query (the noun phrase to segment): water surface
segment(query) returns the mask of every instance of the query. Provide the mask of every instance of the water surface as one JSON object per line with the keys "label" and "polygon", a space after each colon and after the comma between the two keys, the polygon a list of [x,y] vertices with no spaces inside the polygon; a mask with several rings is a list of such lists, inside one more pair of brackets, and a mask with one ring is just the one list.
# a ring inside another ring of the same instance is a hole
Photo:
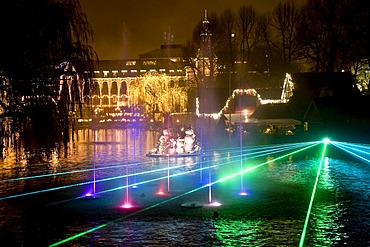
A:
{"label": "water surface", "polygon": [[[294,155],[262,166],[245,174],[232,177],[209,188],[204,185],[221,179],[253,166],[266,162],[268,158],[277,158],[278,154],[250,159],[246,155],[242,160],[239,155],[248,153],[248,148],[229,150],[211,150],[200,157],[184,158],[148,158],[144,155],[154,146],[158,139],[157,132],[128,129],[124,130],[81,130],[71,144],[67,158],[59,157],[56,153],[48,163],[28,164],[21,160],[17,163],[10,153],[0,163],[0,241],[10,243],[5,246],[47,246],[77,235],[82,235],[61,245],[68,246],[298,246],[301,236],[321,156],[320,149],[303,155]],[[305,238],[305,246],[370,246],[367,237],[370,221],[370,194],[369,165],[345,155],[338,156],[338,149],[330,148],[321,171]],[[97,199],[76,199],[92,188],[94,180],[106,180],[96,184]],[[200,208],[182,208],[181,203],[197,201],[205,205]],[[127,199],[135,205],[134,209],[125,210],[120,207]],[[210,201],[223,203],[220,207],[209,207]],[[125,188],[125,184],[138,184],[137,188]],[[80,234],[97,227],[98,229],[86,234]],[[247,196],[237,195],[242,190],[246,192]],[[157,195],[158,190],[165,193],[161,196]],[[213,217],[216,211],[219,217]]]}

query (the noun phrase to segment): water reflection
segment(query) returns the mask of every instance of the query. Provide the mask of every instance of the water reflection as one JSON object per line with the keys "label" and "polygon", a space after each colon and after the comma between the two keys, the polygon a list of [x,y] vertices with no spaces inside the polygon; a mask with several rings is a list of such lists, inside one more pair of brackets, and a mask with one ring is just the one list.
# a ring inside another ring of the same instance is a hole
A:
{"label": "water reflection", "polygon": [[[98,193],[123,187],[127,184],[126,175],[137,173],[129,178],[129,184],[138,183],[138,188],[129,190],[130,197],[139,209],[149,205],[154,208],[128,218],[121,218],[127,214],[115,208],[125,201],[125,190],[118,190],[113,193],[102,193],[102,198],[95,201],[69,201],[54,207],[46,205],[80,196],[88,186],[81,186],[12,199],[0,200],[1,230],[0,240],[10,236],[18,246],[47,245],[102,224],[108,224],[98,231],[83,236],[70,243],[76,246],[175,246],[298,246],[306,212],[320,159],[316,158],[287,157],[265,165],[242,176],[236,176],[212,186],[212,197],[222,202],[222,206],[217,208],[206,207],[188,210],[180,207],[181,203],[197,199],[207,204],[209,197],[207,188],[196,190],[210,181],[216,181],[240,171],[242,165],[244,169],[266,162],[273,157],[263,156],[253,159],[247,155],[249,150],[242,150],[246,157],[240,157],[241,150],[212,150],[198,157],[160,158],[149,158],[144,155],[155,145],[159,136],[158,132],[127,129],[109,130],[79,130],[70,144],[67,158],[54,152],[49,162],[31,164],[17,162],[11,152],[0,163],[0,197],[64,186],[92,181],[94,171],[97,179],[118,178],[96,184]],[[328,156],[321,174],[309,224],[309,229],[305,243],[309,246],[368,246],[366,235],[370,222],[370,193],[369,166],[353,160],[332,159]],[[192,190],[196,192],[161,205],[162,202],[174,196],[185,194]],[[248,196],[238,197],[241,181],[248,192]],[[156,195],[160,189],[165,193],[160,196]],[[219,217],[211,218],[216,210]]]}

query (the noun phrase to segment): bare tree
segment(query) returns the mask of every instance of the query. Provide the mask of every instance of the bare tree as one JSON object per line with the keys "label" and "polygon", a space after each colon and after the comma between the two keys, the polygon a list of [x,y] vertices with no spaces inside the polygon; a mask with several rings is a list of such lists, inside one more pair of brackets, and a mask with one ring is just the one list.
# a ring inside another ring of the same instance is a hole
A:
{"label": "bare tree", "polygon": [[[238,70],[239,80],[242,81],[249,81],[248,84],[252,83],[248,79],[249,75],[247,69],[255,69],[253,65],[255,65],[261,62],[257,57],[260,57],[261,53],[265,44],[264,42],[264,33],[263,32],[265,27],[264,25],[265,23],[262,15],[258,15],[252,5],[247,6],[243,6],[239,9],[238,16],[238,23],[237,21],[239,44],[238,50],[239,58],[241,63],[240,70]],[[252,54],[256,55],[255,56],[252,62],[251,58]],[[265,57],[265,52],[262,52],[264,57]],[[259,68],[260,67],[265,67],[260,64]]]}
{"label": "bare tree", "polygon": [[222,36],[222,42],[224,46],[224,60],[229,64],[233,65],[236,59],[236,48],[235,44],[236,44],[235,40],[236,30],[236,19],[234,13],[230,10],[232,9],[227,9],[221,14],[220,21]]}
{"label": "bare tree", "polygon": [[339,0],[337,1],[325,0],[312,0],[307,3],[302,12],[302,18],[299,30],[300,37],[300,41],[306,48],[306,57],[313,62],[315,67],[315,71],[331,72],[336,71],[340,71],[348,67],[352,60],[362,56],[358,51],[362,50],[364,46],[364,32],[368,27],[364,26],[362,22],[368,23],[365,16],[359,6],[355,6],[362,1]]}
{"label": "bare tree", "polygon": [[297,37],[297,28],[300,22],[300,10],[294,1],[288,1],[283,3],[279,3],[273,11],[271,19],[271,24],[273,31],[272,33],[273,37],[270,41],[276,50],[281,54],[282,60],[285,63],[288,70],[291,70],[293,61],[296,61],[301,58],[302,54],[302,48],[298,42]]}
{"label": "bare tree", "polygon": [[257,45],[261,41],[262,33],[263,28],[262,28],[259,16],[257,14],[253,6],[249,5],[250,6],[242,6],[239,10],[238,32],[240,37],[240,59],[244,65],[244,61],[250,62],[249,59],[252,51]]}

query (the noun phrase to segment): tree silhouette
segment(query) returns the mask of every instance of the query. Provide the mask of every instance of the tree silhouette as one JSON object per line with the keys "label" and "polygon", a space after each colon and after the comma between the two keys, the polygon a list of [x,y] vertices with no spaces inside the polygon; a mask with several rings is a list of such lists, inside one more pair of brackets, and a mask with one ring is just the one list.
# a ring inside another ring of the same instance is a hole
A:
{"label": "tree silhouette", "polygon": [[293,0],[289,2],[279,3],[275,8],[272,13],[271,24],[272,29],[274,30],[273,33],[274,38],[271,39],[271,43],[275,48],[281,56],[282,60],[286,67],[287,72],[292,72],[293,67],[293,62],[295,62],[302,58],[302,47],[297,39],[297,28],[300,22],[300,10]]}
{"label": "tree silhouette", "polygon": [[[41,0],[37,1],[27,0],[20,1],[2,0],[0,6],[3,21],[0,22],[0,28],[2,36],[0,40],[0,89],[1,93],[0,102],[0,121],[7,129],[17,137],[22,136],[26,149],[32,149],[55,146],[57,141],[68,140],[73,113],[77,109],[81,109],[81,95],[88,92],[90,87],[89,80],[93,71],[93,60],[98,58],[92,48],[87,45],[88,40],[92,37],[92,30],[82,9],[78,0]],[[22,142],[18,138],[12,143]],[[2,140],[4,133],[0,133]]]}
{"label": "tree silhouette", "polygon": [[368,57],[369,51],[368,39],[369,37],[369,2],[358,0],[347,1],[349,0],[339,0],[335,1],[327,0],[313,0],[308,2],[303,8],[301,22],[299,30],[300,41],[305,47],[307,58],[314,63],[314,70],[318,72],[329,72],[347,70],[356,62]]}

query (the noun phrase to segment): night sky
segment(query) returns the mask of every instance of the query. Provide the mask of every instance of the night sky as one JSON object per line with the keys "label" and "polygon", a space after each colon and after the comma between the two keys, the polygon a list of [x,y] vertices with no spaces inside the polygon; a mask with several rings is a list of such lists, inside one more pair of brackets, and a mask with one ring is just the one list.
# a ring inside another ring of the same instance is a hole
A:
{"label": "night sky", "polygon": [[[139,54],[144,53],[159,48],[163,41],[163,33],[169,30],[174,36],[174,42],[183,44],[191,39],[193,30],[198,22],[203,19],[205,8],[210,12],[215,12],[219,14],[229,7],[236,13],[240,6],[252,4],[258,12],[270,12],[276,4],[280,2],[279,0],[171,0],[80,0],[82,7],[82,11],[86,13],[88,20],[92,27],[94,32],[94,40],[91,44],[97,52],[100,60],[107,59],[133,59],[138,58]],[[305,0],[300,0],[297,2],[302,2]]]}

